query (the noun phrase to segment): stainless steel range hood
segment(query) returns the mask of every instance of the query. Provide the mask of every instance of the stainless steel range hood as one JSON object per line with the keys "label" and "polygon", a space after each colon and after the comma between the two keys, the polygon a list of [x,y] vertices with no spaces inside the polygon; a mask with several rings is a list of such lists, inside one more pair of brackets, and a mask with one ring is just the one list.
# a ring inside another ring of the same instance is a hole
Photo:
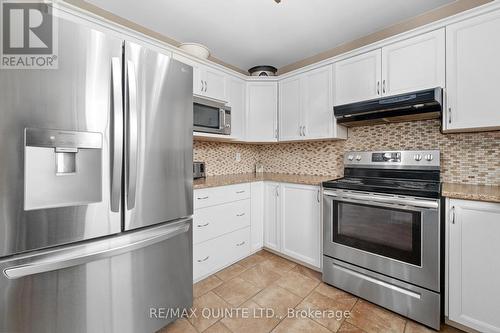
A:
{"label": "stainless steel range hood", "polygon": [[442,110],[442,88],[437,88],[431,89],[366,101],[342,105],[334,107],[334,114],[338,123],[348,127],[395,122],[419,120],[440,118]]}

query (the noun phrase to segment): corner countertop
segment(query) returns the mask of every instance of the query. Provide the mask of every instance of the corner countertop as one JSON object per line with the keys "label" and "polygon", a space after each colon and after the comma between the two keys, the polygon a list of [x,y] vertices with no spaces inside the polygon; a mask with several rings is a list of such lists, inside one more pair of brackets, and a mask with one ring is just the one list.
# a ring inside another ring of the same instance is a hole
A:
{"label": "corner countertop", "polygon": [[325,181],[339,178],[339,176],[327,176],[305,175],[274,173],[264,173],[260,174],[252,173],[244,173],[242,174],[234,174],[226,175],[210,176],[194,180],[193,185],[193,189],[199,189],[236,184],[263,181],[271,181],[289,183],[308,185],[319,185]]}
{"label": "corner countertop", "polygon": [[482,185],[477,185],[454,183],[443,183],[442,188],[442,196],[450,198],[457,199],[480,201],[500,203],[500,186]]}

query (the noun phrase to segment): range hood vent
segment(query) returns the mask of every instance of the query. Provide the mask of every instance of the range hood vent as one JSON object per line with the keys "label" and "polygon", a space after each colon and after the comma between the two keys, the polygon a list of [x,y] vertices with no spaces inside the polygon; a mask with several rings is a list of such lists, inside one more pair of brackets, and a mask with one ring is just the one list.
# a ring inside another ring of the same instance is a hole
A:
{"label": "range hood vent", "polygon": [[442,108],[442,88],[435,88],[426,90],[366,101],[342,105],[334,107],[334,114],[338,123],[348,127],[387,123],[431,119],[441,118]]}

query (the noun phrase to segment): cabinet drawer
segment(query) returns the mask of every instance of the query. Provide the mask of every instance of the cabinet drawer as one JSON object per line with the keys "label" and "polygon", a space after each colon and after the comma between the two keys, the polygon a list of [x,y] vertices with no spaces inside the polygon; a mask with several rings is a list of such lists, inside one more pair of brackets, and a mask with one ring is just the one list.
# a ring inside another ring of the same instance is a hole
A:
{"label": "cabinet drawer", "polygon": [[199,209],[194,212],[193,237],[193,243],[196,244],[222,235],[245,227],[250,225],[250,199],[246,199],[215,206],[208,207]]}
{"label": "cabinet drawer", "polygon": [[193,246],[193,277],[195,281],[210,274],[214,273],[218,270],[241,258],[250,254],[250,228],[248,227],[207,241]]}
{"label": "cabinet drawer", "polygon": [[249,182],[244,184],[238,184],[226,186],[202,189],[194,190],[194,209],[212,206],[230,202],[250,198],[250,186]]}

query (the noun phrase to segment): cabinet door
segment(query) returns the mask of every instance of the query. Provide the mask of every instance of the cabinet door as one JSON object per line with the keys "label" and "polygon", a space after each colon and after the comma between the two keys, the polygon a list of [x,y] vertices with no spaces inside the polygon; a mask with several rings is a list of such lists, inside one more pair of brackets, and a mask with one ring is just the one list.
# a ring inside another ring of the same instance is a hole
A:
{"label": "cabinet door", "polygon": [[234,77],[228,77],[226,81],[227,94],[228,104],[231,108],[231,136],[236,138],[239,140],[245,140],[245,94],[246,88],[245,81],[241,79]]}
{"label": "cabinet door", "polygon": [[336,122],[333,115],[332,90],[332,64],[303,74],[303,91],[304,99],[302,115],[305,135],[307,139],[317,139],[334,137],[333,129]]}
{"label": "cabinet door", "polygon": [[296,76],[279,82],[279,88],[280,92],[279,97],[280,101],[279,106],[280,113],[279,122],[279,135],[280,141],[298,140],[302,139],[302,127],[303,125],[301,121],[301,76]]}
{"label": "cabinet door", "polygon": [[449,245],[448,249],[449,265],[449,319],[482,332],[500,332],[500,261],[498,257],[500,250],[500,204],[455,200],[450,200],[449,235]]}
{"label": "cabinet door", "polygon": [[500,28],[500,10],[447,26],[446,31],[446,65],[447,111],[445,119],[445,129],[451,130],[466,129],[491,129],[500,128],[500,108],[498,102],[498,95],[500,91],[500,39],[498,35]]}
{"label": "cabinet door", "polygon": [[320,229],[321,222],[320,215],[320,195],[318,186],[307,186],[282,183],[281,187],[281,240],[282,252],[287,255],[319,268],[321,256]]}
{"label": "cabinet door", "polygon": [[226,75],[222,72],[205,66],[204,73],[204,77],[205,85],[204,96],[223,101],[226,101],[225,88],[225,83]]}
{"label": "cabinet door", "polygon": [[251,185],[251,251],[253,252],[258,250],[263,247],[264,232],[264,224],[263,220],[264,216],[264,182],[252,182]]}
{"label": "cabinet door", "polygon": [[334,105],[341,105],[380,97],[381,91],[381,50],[378,49],[334,63],[334,78],[335,82],[334,91]]}
{"label": "cabinet door", "polygon": [[247,92],[246,97],[247,101],[246,114],[246,141],[253,142],[277,142],[277,95],[278,91],[276,82],[249,82],[247,85]]}
{"label": "cabinet door", "polygon": [[280,249],[280,236],[279,213],[279,195],[280,187],[278,183],[266,182],[264,184],[264,246],[274,250],[279,251]]}
{"label": "cabinet door", "polygon": [[445,35],[444,28],[392,44],[382,48],[382,95],[392,95],[438,87],[444,87],[445,83]]}

